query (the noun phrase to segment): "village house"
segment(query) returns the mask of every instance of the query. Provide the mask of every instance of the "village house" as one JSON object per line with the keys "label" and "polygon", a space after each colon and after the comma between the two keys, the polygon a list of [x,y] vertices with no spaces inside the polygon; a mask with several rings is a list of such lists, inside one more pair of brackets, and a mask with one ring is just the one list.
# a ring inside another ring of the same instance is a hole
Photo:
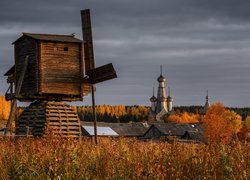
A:
{"label": "village house", "polygon": [[[136,138],[140,140],[167,141],[169,142],[173,140],[183,142],[201,143],[204,142],[203,131],[202,125],[199,123],[194,124],[194,123],[190,124],[186,123],[187,124],[177,123],[151,122],[123,123],[113,123],[97,122],[97,133],[98,137],[117,137]],[[83,137],[89,137],[95,135],[90,133],[89,134],[85,133],[87,127],[91,127],[93,130],[93,122],[81,122],[82,132]],[[113,131],[107,131],[101,135],[101,130],[105,130],[102,128],[107,128],[110,130],[112,129]],[[98,129],[100,130],[98,133]]]}
{"label": "village house", "polygon": [[202,125],[198,123],[194,124],[184,123],[153,123],[150,127],[141,138],[142,139],[163,140],[167,141],[172,140],[187,140],[197,142],[204,142],[203,135],[203,130]]}
{"label": "village house", "polygon": [[[146,123],[140,123],[142,122],[136,123],[112,123],[98,122],[97,125],[97,127],[101,128],[102,127],[108,127],[115,131],[118,135],[120,137],[133,137],[137,138],[142,137],[149,127],[150,126]],[[86,126],[92,126],[93,128],[93,122],[83,122],[82,120],[81,125],[82,129]],[[83,135],[84,137],[84,134]]]}

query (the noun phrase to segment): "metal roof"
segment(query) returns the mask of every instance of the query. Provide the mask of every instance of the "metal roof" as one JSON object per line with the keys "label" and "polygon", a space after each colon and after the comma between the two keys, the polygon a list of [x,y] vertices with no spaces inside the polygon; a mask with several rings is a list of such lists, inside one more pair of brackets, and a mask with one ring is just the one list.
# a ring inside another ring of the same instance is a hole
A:
{"label": "metal roof", "polygon": [[[146,122],[146,124],[142,122],[130,123],[111,123],[101,122],[97,122],[97,126],[100,127],[109,127],[115,131],[120,136],[124,136],[129,137],[127,136],[134,137],[138,137],[143,136],[146,131],[148,130],[149,126]],[[93,124],[93,122],[82,122],[80,123],[84,126],[88,126]]]}
{"label": "metal roof", "polygon": [[[100,136],[118,136],[118,134],[113,130],[109,127],[98,127],[97,125],[97,135]],[[87,130],[87,132],[90,136],[94,136],[94,126],[82,126],[82,127],[86,132]]]}
{"label": "metal roof", "polygon": [[32,38],[36,40],[43,41],[48,41],[65,42],[82,43],[82,40],[75,38],[74,35],[66,35],[50,34],[41,34],[27,33],[23,33],[23,35],[14,42],[11,44],[14,44],[20,40],[25,36]]}

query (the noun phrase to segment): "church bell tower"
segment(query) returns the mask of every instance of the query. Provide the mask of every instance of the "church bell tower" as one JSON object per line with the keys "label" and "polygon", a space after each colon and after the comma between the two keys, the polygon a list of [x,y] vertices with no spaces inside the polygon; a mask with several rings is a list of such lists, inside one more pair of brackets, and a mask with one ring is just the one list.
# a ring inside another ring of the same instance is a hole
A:
{"label": "church bell tower", "polygon": [[158,113],[162,111],[164,109],[165,109],[167,113],[167,103],[166,92],[165,85],[166,79],[162,74],[162,64],[161,66],[161,71],[160,75],[157,80],[158,80],[159,85],[158,87],[157,102],[156,113]]}
{"label": "church bell tower", "polygon": [[170,87],[169,89],[168,96],[167,98],[166,91],[166,79],[162,74],[162,66],[161,64],[160,71],[160,75],[157,80],[159,85],[158,86],[157,99],[154,95],[154,91],[153,90],[153,95],[150,99],[151,103],[150,113],[149,115],[150,119],[152,119],[158,121],[162,121],[162,117],[166,114],[170,113],[172,110],[172,106],[173,100],[171,96],[170,95]]}

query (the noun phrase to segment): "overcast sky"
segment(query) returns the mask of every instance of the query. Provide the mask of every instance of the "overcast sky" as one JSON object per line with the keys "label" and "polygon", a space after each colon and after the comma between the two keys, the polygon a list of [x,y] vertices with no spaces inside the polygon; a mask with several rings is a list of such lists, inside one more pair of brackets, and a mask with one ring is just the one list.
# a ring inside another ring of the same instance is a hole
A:
{"label": "overcast sky", "polygon": [[[151,105],[149,99],[152,95],[152,88],[158,86],[157,81],[160,71],[160,65],[163,64],[163,74],[167,79],[167,87],[171,86],[171,94],[174,100],[174,106],[187,105],[203,105],[205,101],[206,90],[209,90],[210,102],[222,102],[227,106],[250,107],[250,0],[244,0],[135,0],[50,0],[44,1],[24,0],[7,0],[0,2],[0,59],[1,63],[0,70],[0,93],[4,94],[8,86],[3,75],[14,63],[13,47],[11,43],[21,36],[21,32],[67,34],[75,33],[77,38],[81,38],[81,32],[80,9],[91,8],[91,13],[96,65],[100,66],[112,62],[117,70],[118,78],[97,85],[97,104]],[[85,98],[85,102],[80,102],[79,105],[90,105],[90,96]]]}

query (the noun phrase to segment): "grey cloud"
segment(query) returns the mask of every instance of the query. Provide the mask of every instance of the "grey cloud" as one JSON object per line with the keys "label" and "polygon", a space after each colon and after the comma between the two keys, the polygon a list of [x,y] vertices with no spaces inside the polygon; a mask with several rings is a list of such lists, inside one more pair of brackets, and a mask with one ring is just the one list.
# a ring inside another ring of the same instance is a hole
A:
{"label": "grey cloud", "polygon": [[[41,1],[25,0],[19,1],[9,0],[0,2],[0,55],[1,59],[0,74],[4,73],[13,63],[13,48],[11,43],[20,36],[21,32],[48,33],[68,34],[76,33],[77,37],[81,38],[80,9],[91,8],[96,63],[98,66],[111,62],[115,65],[120,78],[97,85],[97,104],[150,104],[148,99],[152,94],[152,87],[158,87],[156,80],[159,74],[159,65],[163,64],[164,74],[167,78],[167,82],[171,87],[175,105],[203,104],[207,88],[211,94],[211,101],[221,101],[230,106],[249,106],[250,92],[249,73],[250,61],[250,38],[249,34],[250,26],[250,2],[245,0],[211,0],[207,1],[193,0],[125,0],[107,0],[103,1],[91,0],[82,1],[78,0],[71,1],[61,0]],[[8,88],[3,76],[0,80],[0,92],[4,92]],[[86,97],[85,105],[90,103],[90,97]]]}

